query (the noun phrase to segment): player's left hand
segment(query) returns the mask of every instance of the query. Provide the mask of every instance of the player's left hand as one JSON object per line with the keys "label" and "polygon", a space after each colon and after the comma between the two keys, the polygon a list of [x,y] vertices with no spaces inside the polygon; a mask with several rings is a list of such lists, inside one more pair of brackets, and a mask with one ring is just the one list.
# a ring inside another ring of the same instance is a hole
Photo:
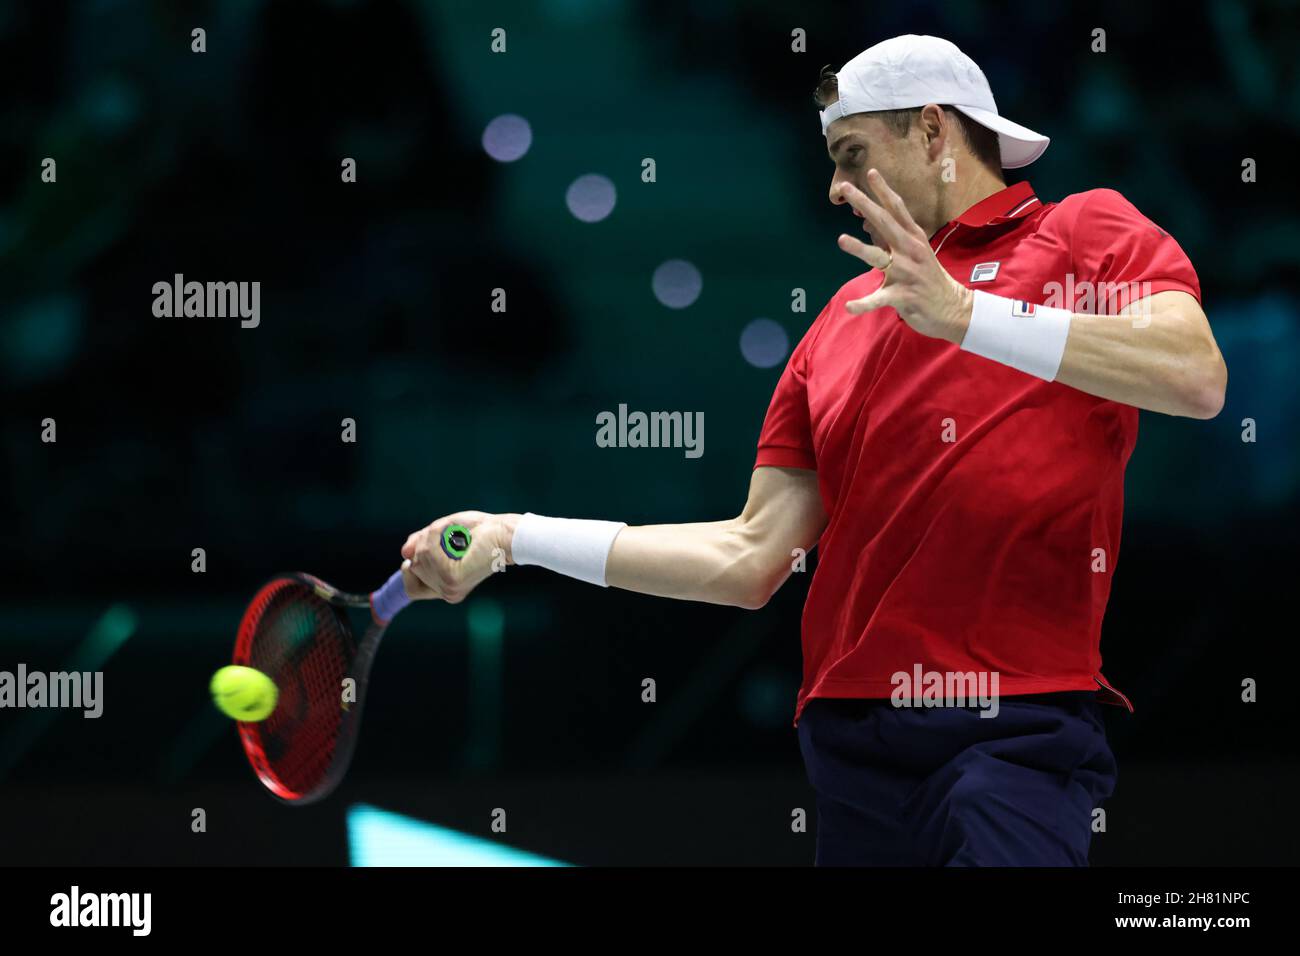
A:
{"label": "player's left hand", "polygon": [[885,272],[884,285],[866,297],[848,302],[845,307],[852,313],[859,314],[884,307],[893,307],[904,322],[919,333],[960,344],[968,327],[973,303],[973,292],[953,279],[938,261],[925,233],[915,222],[902,201],[875,168],[868,171],[868,185],[880,200],[879,204],[851,183],[840,183],[839,195],[864,216],[864,229],[870,233],[875,246],[845,234],[839,237],[838,245],[844,251]]}

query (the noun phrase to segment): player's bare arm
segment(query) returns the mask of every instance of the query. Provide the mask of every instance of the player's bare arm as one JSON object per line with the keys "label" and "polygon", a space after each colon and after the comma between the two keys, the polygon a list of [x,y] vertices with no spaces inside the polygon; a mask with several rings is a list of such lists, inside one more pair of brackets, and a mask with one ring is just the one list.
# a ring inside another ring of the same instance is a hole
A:
{"label": "player's bare arm", "polygon": [[607,572],[609,585],[646,594],[749,608],[761,608],[790,575],[795,549],[810,550],[827,524],[815,471],[794,468],[760,467],[753,470],[747,502],[741,514],[731,520],[704,524],[659,525],[627,528],[616,538],[608,560]]}
{"label": "player's bare arm", "polygon": [[[763,606],[790,574],[797,549],[811,550],[827,522],[814,470],[761,466],[753,471],[745,507],[738,516],[722,521],[625,527],[617,530],[605,559],[604,574],[607,585],[655,596],[755,609]],[[415,599],[441,598],[453,604],[465,598],[487,575],[515,562],[512,547],[521,515],[463,512],[445,516],[409,536],[400,554],[410,562],[404,573],[408,593]],[[449,560],[439,544],[442,528],[451,523],[464,524],[474,535],[475,547],[460,561]]]}
{"label": "player's bare arm", "polygon": [[[1096,396],[1161,413],[1203,419],[1214,418],[1223,407],[1227,370],[1205,315],[1197,301],[1183,291],[1163,291],[1127,304],[1118,314],[1133,317],[1119,321],[1115,316],[1074,313],[1069,316],[1068,335],[1055,380]],[[940,264],[926,234],[878,170],[871,169],[867,181],[878,202],[849,182],[836,183],[839,197],[861,213],[874,244],[844,234],[839,238],[840,249],[885,272],[885,283],[870,295],[847,304],[848,311],[860,314],[889,306],[916,332],[962,345],[970,326],[976,293],[955,280]]]}

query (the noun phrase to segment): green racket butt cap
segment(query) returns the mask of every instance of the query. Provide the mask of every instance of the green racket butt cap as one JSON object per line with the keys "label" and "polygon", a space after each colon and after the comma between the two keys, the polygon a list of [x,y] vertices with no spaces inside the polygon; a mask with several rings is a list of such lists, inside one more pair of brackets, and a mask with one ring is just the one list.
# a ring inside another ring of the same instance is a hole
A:
{"label": "green racket butt cap", "polygon": [[459,560],[467,553],[472,539],[469,529],[459,524],[450,524],[443,531],[441,541],[444,552],[454,560]]}

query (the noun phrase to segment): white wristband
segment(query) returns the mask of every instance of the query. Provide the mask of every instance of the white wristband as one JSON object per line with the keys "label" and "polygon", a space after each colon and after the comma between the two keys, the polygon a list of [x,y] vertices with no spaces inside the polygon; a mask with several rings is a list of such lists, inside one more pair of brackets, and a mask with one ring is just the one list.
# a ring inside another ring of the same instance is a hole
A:
{"label": "white wristband", "polygon": [[1006,298],[981,291],[975,291],[971,321],[961,344],[962,349],[1020,370],[1048,381],[1054,381],[1064,355],[1071,317],[1070,310],[1043,306]]}
{"label": "white wristband", "polygon": [[627,524],[610,521],[554,518],[525,513],[517,524],[511,544],[512,559],[516,565],[535,565],[603,587],[607,586],[605,574],[606,562],[616,536]]}

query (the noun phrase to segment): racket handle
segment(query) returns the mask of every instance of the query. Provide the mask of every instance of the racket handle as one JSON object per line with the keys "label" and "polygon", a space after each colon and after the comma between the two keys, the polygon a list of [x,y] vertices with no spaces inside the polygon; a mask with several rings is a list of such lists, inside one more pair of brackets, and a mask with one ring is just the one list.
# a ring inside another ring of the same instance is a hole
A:
{"label": "racket handle", "polygon": [[372,593],[371,598],[372,613],[379,621],[386,623],[390,621],[404,608],[410,603],[411,599],[406,592],[401,571],[399,570],[392,575],[380,589]]}

